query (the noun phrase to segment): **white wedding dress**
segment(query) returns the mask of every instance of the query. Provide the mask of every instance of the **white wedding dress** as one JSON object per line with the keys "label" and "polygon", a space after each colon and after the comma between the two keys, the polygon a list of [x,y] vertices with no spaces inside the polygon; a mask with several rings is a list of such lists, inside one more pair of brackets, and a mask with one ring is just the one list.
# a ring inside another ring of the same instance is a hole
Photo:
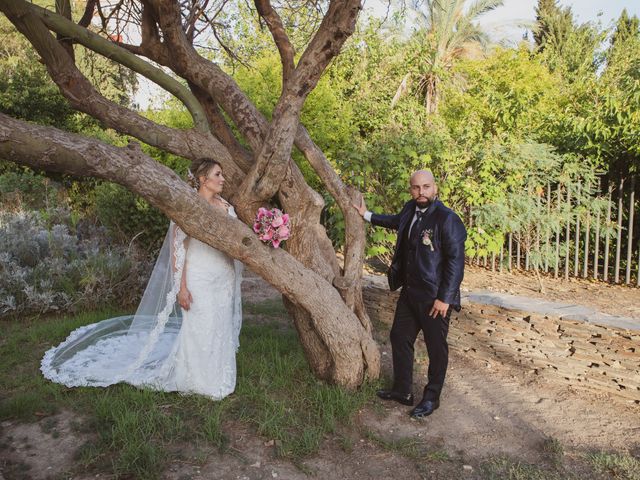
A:
{"label": "white wedding dress", "polygon": [[[189,238],[172,222],[145,292],[135,315],[114,318],[78,328],[61,344],[47,351],[42,361],[41,370],[47,379],[69,386],[107,386],[122,382],[158,390],[200,394],[218,400],[234,392],[236,377],[236,354],[242,317],[240,295],[242,264],[223,253],[193,238]],[[182,273],[186,267],[186,283],[193,300],[188,311],[181,310],[176,300]],[[228,214],[236,216],[231,206]]]}

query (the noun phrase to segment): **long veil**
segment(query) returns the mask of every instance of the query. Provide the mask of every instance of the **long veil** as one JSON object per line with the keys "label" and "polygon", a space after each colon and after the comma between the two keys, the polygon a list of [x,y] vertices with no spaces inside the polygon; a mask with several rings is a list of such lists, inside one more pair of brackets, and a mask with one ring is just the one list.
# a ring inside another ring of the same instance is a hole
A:
{"label": "long veil", "polygon": [[[182,312],[176,300],[184,267],[188,238],[182,230],[171,222],[151,275],[135,314],[107,319],[94,324],[81,327],[72,332],[64,342],[46,352],[41,364],[41,370],[45,377],[55,382],[70,386],[106,386],[121,382],[161,389],[166,385],[166,378],[170,371],[182,322]],[[233,341],[237,350],[242,315],[240,291],[242,263],[234,261],[236,275],[233,304]],[[229,214],[236,215],[231,209]]]}

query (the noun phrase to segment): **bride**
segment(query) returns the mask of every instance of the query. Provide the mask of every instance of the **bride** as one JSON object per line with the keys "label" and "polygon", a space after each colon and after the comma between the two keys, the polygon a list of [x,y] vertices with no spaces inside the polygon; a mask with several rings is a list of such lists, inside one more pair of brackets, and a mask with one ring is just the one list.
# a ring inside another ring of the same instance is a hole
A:
{"label": "bride", "polygon": [[[41,370],[47,379],[69,386],[106,386],[122,382],[158,390],[200,394],[218,400],[234,392],[236,377],[236,364],[235,359],[241,322],[240,286],[241,280],[241,263],[194,238],[187,237],[181,229],[171,222],[168,232],[142,299],[134,315],[109,319],[74,330],[63,343],[47,351],[42,361]],[[203,158],[197,167],[191,180],[199,195],[215,208],[223,209],[235,217],[234,208],[219,196],[225,182],[219,162]]]}

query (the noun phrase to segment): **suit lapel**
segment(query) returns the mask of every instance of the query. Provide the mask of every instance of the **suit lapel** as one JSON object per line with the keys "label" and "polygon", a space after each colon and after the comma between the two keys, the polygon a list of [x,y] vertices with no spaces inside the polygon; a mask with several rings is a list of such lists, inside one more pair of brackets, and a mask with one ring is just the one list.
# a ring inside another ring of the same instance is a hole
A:
{"label": "suit lapel", "polygon": [[407,207],[405,212],[401,219],[398,231],[398,244],[404,239],[406,232],[407,227],[408,229],[415,212],[415,202],[411,201],[409,206]]}

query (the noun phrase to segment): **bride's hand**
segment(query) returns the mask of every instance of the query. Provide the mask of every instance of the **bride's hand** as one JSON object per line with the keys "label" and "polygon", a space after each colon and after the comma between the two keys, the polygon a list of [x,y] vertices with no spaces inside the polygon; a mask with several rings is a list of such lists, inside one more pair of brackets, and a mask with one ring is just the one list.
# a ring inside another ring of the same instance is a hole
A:
{"label": "bride's hand", "polygon": [[190,291],[185,287],[181,287],[179,291],[177,296],[178,302],[183,309],[188,311],[193,300]]}

